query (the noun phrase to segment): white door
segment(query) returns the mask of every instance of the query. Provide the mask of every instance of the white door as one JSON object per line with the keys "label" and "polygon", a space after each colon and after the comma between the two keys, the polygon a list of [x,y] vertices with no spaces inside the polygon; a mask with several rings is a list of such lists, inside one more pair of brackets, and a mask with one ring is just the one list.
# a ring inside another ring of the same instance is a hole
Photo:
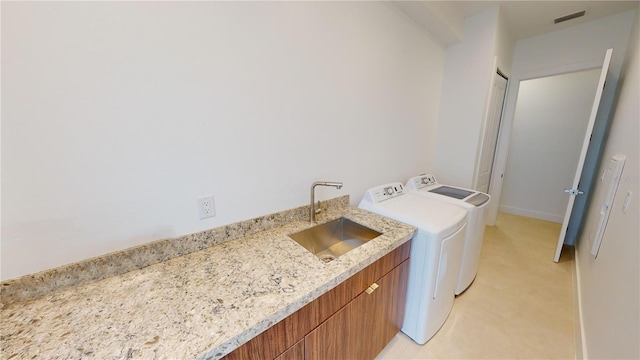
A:
{"label": "white door", "polygon": [[583,194],[579,189],[579,182],[582,172],[586,155],[595,121],[595,120],[600,103],[611,58],[613,49],[607,49],[601,72],[595,97],[589,119],[576,171],[574,177],[573,183],[570,189],[565,189],[569,197],[563,223],[558,241],[554,258],[555,263],[559,261],[566,234],[568,225],[573,209],[574,202],[577,195]]}
{"label": "white door", "polygon": [[503,76],[496,72],[493,83],[490,95],[489,104],[482,143],[479,162],[475,189],[485,193],[489,193],[489,186],[494,160],[499,128],[502,112],[506,89],[507,81]]}

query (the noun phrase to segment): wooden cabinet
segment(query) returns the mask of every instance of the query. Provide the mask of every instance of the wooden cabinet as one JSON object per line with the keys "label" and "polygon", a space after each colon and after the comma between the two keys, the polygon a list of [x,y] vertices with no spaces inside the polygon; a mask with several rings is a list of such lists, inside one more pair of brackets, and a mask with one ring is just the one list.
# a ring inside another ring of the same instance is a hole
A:
{"label": "wooden cabinet", "polygon": [[[408,261],[410,249],[409,241],[356,274],[285,319],[265,331],[224,357],[225,360],[246,359],[277,359],[281,360],[308,359],[373,359],[382,350],[401,328],[404,314],[408,273]],[[378,287],[369,294],[364,291],[375,283]]]}
{"label": "wooden cabinet", "polygon": [[375,283],[379,286],[371,293],[363,292],[305,337],[305,359],[316,359],[320,360],[329,359],[343,359],[347,360],[358,359],[373,359],[389,342],[401,328],[404,311],[404,296],[397,296],[406,293],[406,282],[408,271],[408,262],[407,260]]}
{"label": "wooden cabinet", "polygon": [[282,354],[274,360],[297,360],[304,359],[305,345],[304,338],[303,340],[298,341],[295,345],[291,347]]}

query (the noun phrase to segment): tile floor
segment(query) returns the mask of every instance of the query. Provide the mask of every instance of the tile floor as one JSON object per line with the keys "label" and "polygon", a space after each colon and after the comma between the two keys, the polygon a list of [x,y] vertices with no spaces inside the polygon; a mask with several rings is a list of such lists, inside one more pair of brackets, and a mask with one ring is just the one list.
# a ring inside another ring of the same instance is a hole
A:
{"label": "tile floor", "polygon": [[574,343],[572,279],[573,275],[573,248],[566,249],[559,263],[553,263],[553,258],[560,224],[508,214],[500,212],[496,226],[486,228],[479,271],[473,284],[455,300],[453,309],[443,327],[422,347],[400,332],[376,359],[571,359],[575,358]]}

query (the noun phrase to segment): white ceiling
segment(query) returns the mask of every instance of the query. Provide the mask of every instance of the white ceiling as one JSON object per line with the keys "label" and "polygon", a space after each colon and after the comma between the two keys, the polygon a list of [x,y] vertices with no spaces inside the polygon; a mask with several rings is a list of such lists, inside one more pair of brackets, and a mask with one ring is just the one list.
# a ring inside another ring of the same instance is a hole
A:
{"label": "white ceiling", "polygon": [[[630,1],[625,1],[444,1],[453,5],[466,17],[483,12],[499,4],[513,39],[517,40],[557,30],[585,22],[633,9],[637,9],[640,1]],[[556,25],[552,22],[556,18],[582,10],[587,10],[586,15],[580,18],[570,20]]]}

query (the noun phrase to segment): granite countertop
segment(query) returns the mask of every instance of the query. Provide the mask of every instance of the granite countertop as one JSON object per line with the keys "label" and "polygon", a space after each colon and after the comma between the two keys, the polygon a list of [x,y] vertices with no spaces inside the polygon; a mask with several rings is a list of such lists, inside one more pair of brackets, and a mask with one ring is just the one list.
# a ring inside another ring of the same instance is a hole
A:
{"label": "granite countertop", "polygon": [[324,263],[292,240],[287,235],[310,227],[308,221],[296,221],[126,273],[79,286],[50,293],[36,299],[11,304],[2,310],[0,359],[40,358],[153,359],[216,359],[228,353],[329,290],[410,239],[416,230],[412,227],[353,207],[328,209],[319,220],[323,222],[343,216],[384,234],[328,263]]}

